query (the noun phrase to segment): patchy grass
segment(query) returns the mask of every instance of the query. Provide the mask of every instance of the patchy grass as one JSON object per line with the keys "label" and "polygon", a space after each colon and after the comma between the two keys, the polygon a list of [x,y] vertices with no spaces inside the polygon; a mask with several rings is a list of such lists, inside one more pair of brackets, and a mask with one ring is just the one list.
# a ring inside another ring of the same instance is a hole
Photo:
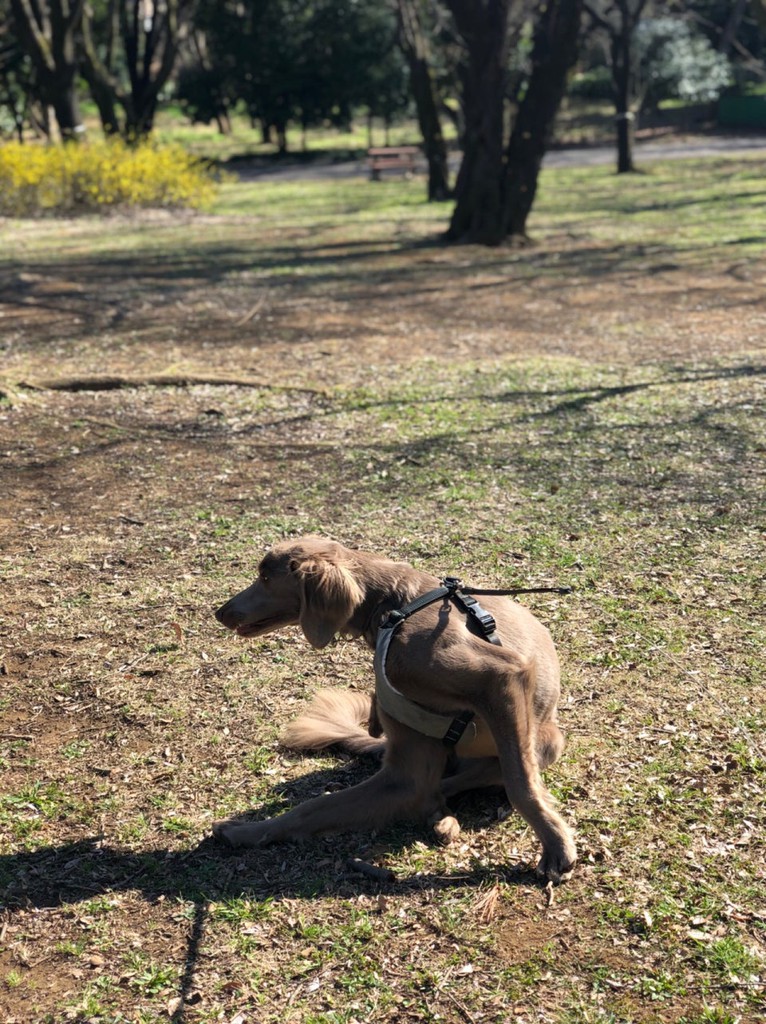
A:
{"label": "patchy grass", "polygon": [[[763,184],[754,160],[657,166],[626,183],[599,170],[546,175],[532,250],[441,249],[434,242],[445,210],[420,203],[422,183],[229,184],[214,216],[0,225],[5,395],[0,411],[3,468],[0,741],[0,881],[6,894],[0,933],[0,1009],[9,1022],[248,1021],[336,1024],[360,1021],[518,1021],[720,1024],[760,1021],[764,1011],[764,598],[764,245],[751,226]],[[288,534],[315,530],[481,584],[571,582],[574,596],[528,599],[556,637],[565,675],[561,716],[569,747],[547,780],[577,832],[582,864],[550,902],[528,870],[537,841],[493,792],[460,799],[461,841],[448,849],[432,846],[426,827],[407,826],[249,853],[230,853],[208,840],[213,819],[252,808],[263,815],[364,777],[373,766],[334,756],[299,758],[277,747],[278,731],[319,685],[369,686],[370,655],[352,643],[313,653],[294,629],[247,645],[216,627],[211,610],[250,578],[263,547]],[[62,392],[22,387],[57,376],[158,373],[241,376],[244,384]],[[346,869],[352,855],[390,867],[398,881],[382,887]]]}

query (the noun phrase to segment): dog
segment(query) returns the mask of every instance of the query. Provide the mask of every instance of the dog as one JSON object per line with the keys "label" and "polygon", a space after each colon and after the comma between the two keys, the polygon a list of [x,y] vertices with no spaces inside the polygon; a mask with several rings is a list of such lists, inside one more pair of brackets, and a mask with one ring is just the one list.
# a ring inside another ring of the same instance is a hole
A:
{"label": "dog", "polygon": [[[400,625],[390,645],[385,671],[393,686],[416,705],[446,714],[474,711],[476,729],[459,741],[452,755],[443,742],[400,722],[367,696],[354,692],[321,691],[308,711],[289,726],[282,740],[293,748],[311,750],[337,744],[352,752],[382,755],[382,767],[372,778],[346,790],[312,799],[279,816],[263,821],[225,821],[215,824],[214,835],[232,845],[250,847],[322,833],[380,827],[396,819],[428,820],[444,843],[457,837],[460,830],[445,801],[463,790],[503,784],[511,804],[533,829],[543,846],[536,873],[555,884],[569,877],[577,860],[574,840],[539,774],[559,757],[565,741],[557,724],[557,703],[560,691],[558,658],[549,632],[527,609],[503,596],[481,599],[494,619],[502,647],[486,641],[453,602],[444,599],[419,610]],[[256,580],[215,612],[218,621],[241,637],[258,637],[289,625],[299,625],[307,641],[317,650],[326,647],[337,634],[361,638],[374,649],[380,624],[387,614],[439,586],[437,578],[408,565],[312,535],[278,544],[262,558]]]}

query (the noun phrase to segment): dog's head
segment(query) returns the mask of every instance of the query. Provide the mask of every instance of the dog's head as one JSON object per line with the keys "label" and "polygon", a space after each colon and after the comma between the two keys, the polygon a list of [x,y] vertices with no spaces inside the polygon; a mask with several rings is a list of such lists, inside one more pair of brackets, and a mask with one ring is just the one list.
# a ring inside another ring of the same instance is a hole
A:
{"label": "dog's head", "polygon": [[259,565],[258,576],[253,584],[233,597],[214,613],[219,622],[243,637],[259,636],[291,624],[299,624],[306,638],[312,646],[318,649],[325,647],[338,632],[344,631],[364,597],[364,590],[353,573],[348,550],[334,542],[315,537],[305,537],[278,545],[266,554]]}

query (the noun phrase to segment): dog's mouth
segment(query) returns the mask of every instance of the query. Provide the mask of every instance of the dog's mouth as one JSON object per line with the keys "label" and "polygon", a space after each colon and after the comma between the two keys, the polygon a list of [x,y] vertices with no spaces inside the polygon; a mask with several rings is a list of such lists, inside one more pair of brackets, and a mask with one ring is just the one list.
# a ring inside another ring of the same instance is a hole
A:
{"label": "dog's mouth", "polygon": [[241,637],[247,637],[256,635],[263,632],[268,631],[269,627],[267,623],[253,623],[251,624],[246,624],[235,627],[234,632]]}
{"label": "dog's mouth", "polygon": [[289,624],[294,620],[279,617],[261,620],[249,623],[245,623],[235,626],[233,631],[239,636],[245,638],[266,634],[285,625]]}

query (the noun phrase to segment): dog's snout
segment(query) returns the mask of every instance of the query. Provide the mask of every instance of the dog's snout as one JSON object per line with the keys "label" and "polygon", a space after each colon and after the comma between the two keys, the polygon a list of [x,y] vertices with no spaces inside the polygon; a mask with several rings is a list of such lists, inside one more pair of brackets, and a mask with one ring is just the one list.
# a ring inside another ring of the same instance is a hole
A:
{"label": "dog's snout", "polygon": [[236,628],[240,621],[240,616],[237,615],[233,605],[235,600],[231,599],[216,610],[214,614],[218,622],[230,629]]}

